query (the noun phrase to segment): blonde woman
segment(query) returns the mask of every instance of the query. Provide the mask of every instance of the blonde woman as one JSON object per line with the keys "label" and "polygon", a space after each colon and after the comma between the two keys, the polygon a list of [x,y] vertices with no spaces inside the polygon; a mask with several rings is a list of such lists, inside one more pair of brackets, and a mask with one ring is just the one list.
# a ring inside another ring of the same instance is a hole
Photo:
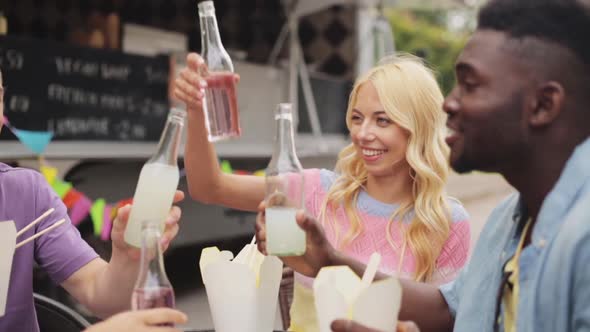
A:
{"label": "blonde woman", "polygon": [[[352,143],[340,152],[335,171],[312,169],[305,170],[305,210],[320,221],[331,244],[348,255],[366,264],[373,251],[382,254],[381,272],[430,283],[440,284],[453,278],[467,260],[470,240],[470,231],[467,214],[458,201],[447,198],[444,188],[449,172],[448,160],[449,150],[444,141],[446,117],[441,110],[443,97],[432,73],[419,59],[411,56],[399,56],[385,61],[357,79],[350,97],[346,119]],[[205,202],[254,211],[265,194],[264,179],[252,176],[222,174],[213,147],[207,141],[201,104],[202,92],[198,87],[204,86],[196,73],[203,60],[197,55],[192,53],[188,58],[188,66],[176,81],[176,96],[188,104],[188,139],[185,156],[190,192],[193,198]],[[311,278],[296,273],[294,296],[291,312],[292,331],[316,331],[317,327],[311,289]]]}

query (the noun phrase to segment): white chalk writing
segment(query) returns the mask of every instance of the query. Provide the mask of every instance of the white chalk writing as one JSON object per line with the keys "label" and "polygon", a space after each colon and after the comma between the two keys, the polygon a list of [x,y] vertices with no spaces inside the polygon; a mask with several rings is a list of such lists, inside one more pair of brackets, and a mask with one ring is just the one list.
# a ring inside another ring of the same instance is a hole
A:
{"label": "white chalk writing", "polygon": [[5,70],[22,70],[24,63],[24,57],[23,53],[17,50],[11,49],[6,49],[0,48],[0,66]]}
{"label": "white chalk writing", "polygon": [[109,119],[105,117],[100,118],[94,117],[87,118],[67,117],[68,118],[57,119],[52,126],[54,126],[55,134],[59,136],[91,134],[97,136],[108,137],[109,131]]}

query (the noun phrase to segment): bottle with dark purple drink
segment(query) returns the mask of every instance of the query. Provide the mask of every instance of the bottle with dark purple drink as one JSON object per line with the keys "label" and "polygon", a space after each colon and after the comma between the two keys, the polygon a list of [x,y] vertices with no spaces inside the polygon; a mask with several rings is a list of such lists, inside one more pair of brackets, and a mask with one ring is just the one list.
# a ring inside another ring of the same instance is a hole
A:
{"label": "bottle with dark purple drink", "polygon": [[162,251],[160,243],[161,237],[159,222],[147,222],[143,223],[142,232],[142,240],[140,269],[132,297],[132,309],[137,310],[164,307],[175,308],[175,300],[174,291],[165,271]]}

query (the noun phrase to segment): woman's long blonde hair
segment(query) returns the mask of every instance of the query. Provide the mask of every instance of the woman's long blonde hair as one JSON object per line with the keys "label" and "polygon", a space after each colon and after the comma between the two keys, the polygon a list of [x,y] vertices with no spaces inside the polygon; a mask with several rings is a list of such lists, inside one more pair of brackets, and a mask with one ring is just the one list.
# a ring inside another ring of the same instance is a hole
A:
{"label": "woman's long blonde hair", "polygon": [[[413,180],[412,201],[400,206],[388,222],[386,235],[389,244],[400,253],[400,265],[407,245],[411,248],[416,260],[414,279],[418,281],[429,281],[435,271],[436,261],[449,234],[451,221],[450,213],[445,198],[444,188],[449,172],[448,160],[449,149],[444,140],[446,129],[445,125],[446,117],[441,109],[443,97],[432,71],[428,69],[420,59],[409,55],[398,56],[384,59],[381,63],[357,79],[350,95],[346,118],[346,122],[349,129],[351,125],[351,112],[356,102],[359,89],[365,82],[371,82],[376,89],[381,102],[389,118],[409,133],[408,145],[405,157],[411,169],[410,174]],[[339,247],[347,246],[362,232],[363,226],[356,209],[359,193],[367,181],[368,173],[361,158],[356,152],[354,145],[350,144],[341,151],[336,166],[336,171],[339,175],[322,205],[319,218],[323,222],[330,220],[336,232],[336,241],[339,242],[339,228],[334,218],[337,207],[342,206],[351,223],[350,229]],[[404,233],[403,246],[395,245],[391,235],[391,229],[394,219],[402,221],[406,218],[411,218],[411,222]],[[328,212],[332,212],[332,217],[328,218]]]}

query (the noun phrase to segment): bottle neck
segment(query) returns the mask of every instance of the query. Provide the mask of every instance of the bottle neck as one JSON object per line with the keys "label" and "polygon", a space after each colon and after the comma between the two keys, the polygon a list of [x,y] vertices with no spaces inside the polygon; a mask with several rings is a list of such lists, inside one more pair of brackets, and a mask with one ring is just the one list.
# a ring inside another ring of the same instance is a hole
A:
{"label": "bottle neck", "polygon": [[292,113],[276,113],[275,116],[276,124],[277,128],[275,149],[274,150],[273,155],[280,159],[285,158],[295,157],[296,155],[293,124],[292,117]]}
{"label": "bottle neck", "polygon": [[200,14],[201,43],[202,47],[202,52],[204,56],[212,50],[224,50],[223,44],[222,44],[220,36],[217,21],[214,12],[212,13]]}
{"label": "bottle neck", "polygon": [[160,242],[161,240],[161,234],[159,228],[158,223],[151,223],[144,225],[142,231],[142,241],[140,267],[139,276],[137,282],[136,287],[165,286],[170,285],[165,271],[163,259],[163,254]]}
{"label": "bottle neck", "polygon": [[177,160],[182,138],[182,132],[186,115],[184,110],[176,108],[172,108],[169,115],[160,139],[157,150],[153,157],[149,160],[152,162],[156,162],[170,165],[177,166]]}

